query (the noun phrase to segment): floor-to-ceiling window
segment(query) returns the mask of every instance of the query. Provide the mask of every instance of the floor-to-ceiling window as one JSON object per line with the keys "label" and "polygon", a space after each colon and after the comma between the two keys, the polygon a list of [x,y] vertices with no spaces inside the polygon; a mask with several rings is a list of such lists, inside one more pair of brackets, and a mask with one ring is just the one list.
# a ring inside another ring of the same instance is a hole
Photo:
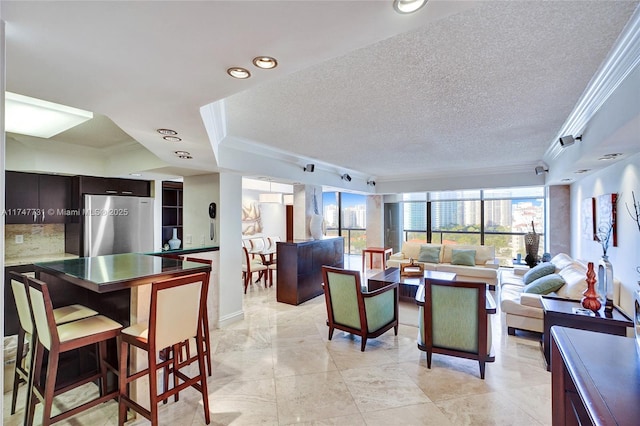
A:
{"label": "floor-to-ceiling window", "polygon": [[[434,243],[481,244],[495,246],[496,256],[502,265],[511,265],[520,253],[523,260],[526,256],[525,243],[525,234],[532,232],[534,228],[540,239],[538,251],[540,257],[544,251],[545,211],[544,187],[493,189],[402,194],[399,212],[401,217],[389,218],[385,217],[385,223],[394,220],[401,224],[403,241],[421,241]],[[384,226],[389,229],[388,223]],[[389,241],[384,242],[389,246]]]}
{"label": "floor-to-ceiling window", "polygon": [[363,195],[338,192],[323,192],[323,212],[326,229],[326,235],[331,236],[336,236],[340,235],[344,237],[346,254],[360,254],[362,249],[366,247],[366,197]]}

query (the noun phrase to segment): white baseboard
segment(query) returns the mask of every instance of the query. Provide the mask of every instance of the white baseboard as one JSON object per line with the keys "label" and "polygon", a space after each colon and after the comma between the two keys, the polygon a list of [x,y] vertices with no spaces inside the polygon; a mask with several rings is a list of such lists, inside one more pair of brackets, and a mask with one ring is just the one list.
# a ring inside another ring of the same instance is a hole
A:
{"label": "white baseboard", "polygon": [[219,325],[219,328],[223,328],[234,323],[241,321],[244,319],[244,312],[242,311],[238,311],[233,313],[220,317],[218,325]]}

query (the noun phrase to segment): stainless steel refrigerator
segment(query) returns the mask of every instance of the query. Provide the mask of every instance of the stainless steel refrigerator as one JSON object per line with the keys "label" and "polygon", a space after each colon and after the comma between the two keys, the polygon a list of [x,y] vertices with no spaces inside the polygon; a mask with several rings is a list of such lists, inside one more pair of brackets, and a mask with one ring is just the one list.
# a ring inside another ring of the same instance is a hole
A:
{"label": "stainless steel refrigerator", "polygon": [[100,195],[84,195],[84,256],[89,257],[112,254],[135,252],[153,252],[154,199],[149,197],[118,196]]}

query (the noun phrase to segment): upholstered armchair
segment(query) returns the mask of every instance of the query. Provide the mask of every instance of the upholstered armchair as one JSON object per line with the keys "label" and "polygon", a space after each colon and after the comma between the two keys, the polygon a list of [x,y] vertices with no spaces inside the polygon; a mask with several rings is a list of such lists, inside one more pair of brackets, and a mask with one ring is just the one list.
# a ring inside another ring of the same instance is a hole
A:
{"label": "upholstered armchair", "polygon": [[426,352],[427,366],[431,368],[432,353],[436,353],[478,360],[480,369],[480,377],[484,380],[485,370],[485,363],[495,361],[495,357],[492,353],[490,314],[496,314],[496,306],[491,294],[487,291],[484,283],[427,279],[424,286],[420,287],[416,295],[416,301],[420,307],[418,348]]}
{"label": "upholstered armchair", "polygon": [[327,324],[329,328],[328,339],[332,339],[334,329],[342,330],[361,337],[361,351],[365,350],[367,339],[377,337],[393,327],[396,335],[398,330],[398,284],[393,284],[371,292],[363,292],[360,279],[360,272],[331,267],[323,265],[322,269],[323,277],[323,285],[328,317]]}

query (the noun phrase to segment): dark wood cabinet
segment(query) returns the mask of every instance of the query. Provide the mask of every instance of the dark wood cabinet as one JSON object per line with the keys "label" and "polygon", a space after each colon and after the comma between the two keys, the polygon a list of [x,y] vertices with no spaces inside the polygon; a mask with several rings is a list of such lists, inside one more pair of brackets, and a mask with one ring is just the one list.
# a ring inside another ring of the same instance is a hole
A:
{"label": "dark wood cabinet", "polygon": [[145,180],[95,177],[87,176],[79,176],[79,194],[106,195],[139,196],[150,196],[150,182]]}
{"label": "dark wood cabinet", "polygon": [[60,223],[65,223],[66,212],[71,206],[71,178],[67,176],[6,171],[5,176],[6,187],[5,194],[6,224]]}
{"label": "dark wood cabinet", "polygon": [[552,422],[553,426],[566,425],[638,425],[640,420],[640,357],[637,352],[635,340],[631,338],[569,328],[554,326],[551,331],[552,403]]}
{"label": "dark wood cabinet", "polygon": [[177,229],[177,237],[183,241],[183,184],[179,182],[164,181],[162,185],[162,240],[163,244],[172,238],[173,228]]}
{"label": "dark wood cabinet", "polygon": [[322,281],[322,266],[325,265],[343,268],[344,264],[344,244],[342,236],[318,240],[277,242],[277,301],[290,304],[297,305],[317,296],[323,294]]}
{"label": "dark wood cabinet", "polygon": [[45,209],[45,223],[66,223],[67,212],[70,208],[71,192],[71,178],[67,176],[53,175],[40,175],[39,182],[39,201],[40,209]]}

